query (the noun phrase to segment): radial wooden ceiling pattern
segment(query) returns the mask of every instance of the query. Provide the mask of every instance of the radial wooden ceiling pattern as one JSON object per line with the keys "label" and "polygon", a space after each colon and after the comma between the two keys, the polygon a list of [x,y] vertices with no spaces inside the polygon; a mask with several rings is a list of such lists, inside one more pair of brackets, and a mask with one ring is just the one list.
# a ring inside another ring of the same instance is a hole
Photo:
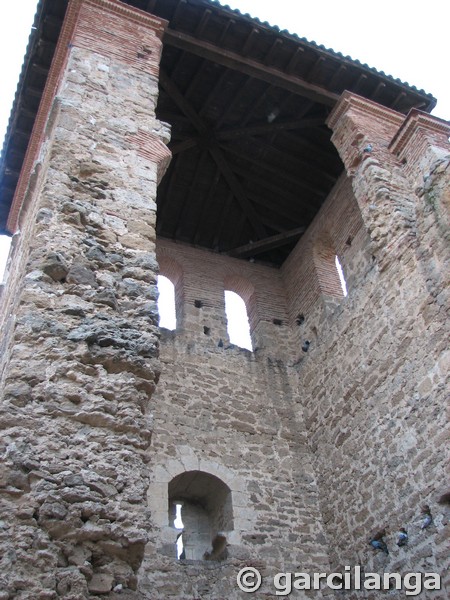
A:
{"label": "radial wooden ceiling pattern", "polygon": [[[280,266],[314,217],[342,171],[343,167],[324,121],[343,90],[347,89],[405,113],[413,106],[428,111],[436,104],[433,97],[339,54],[222,6],[212,0],[127,0],[128,4],[168,20],[161,63],[158,118],[171,124],[172,138],[169,146],[173,155],[171,164],[159,187],[157,231],[160,236],[244,258]],[[0,171],[1,219],[3,224],[11,200],[65,10],[66,1],[42,0],[24,68]]]}

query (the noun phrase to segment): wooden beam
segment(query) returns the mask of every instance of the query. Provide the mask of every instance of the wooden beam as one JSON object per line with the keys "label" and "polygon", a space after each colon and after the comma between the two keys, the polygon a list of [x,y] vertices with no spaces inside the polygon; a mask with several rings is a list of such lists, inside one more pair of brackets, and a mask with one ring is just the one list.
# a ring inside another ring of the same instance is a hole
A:
{"label": "wooden beam", "polygon": [[192,106],[185,98],[178,88],[168,76],[163,69],[160,69],[159,78],[159,82],[163,88],[175,102],[184,114],[186,115],[197,130],[202,136],[206,136],[210,133],[208,128]]}
{"label": "wooden beam", "polygon": [[243,151],[238,144],[229,146],[221,145],[221,147],[225,152],[236,156],[241,159],[255,165],[263,171],[261,172],[271,172],[280,180],[284,180],[290,183],[300,190],[304,189],[314,194],[323,200],[326,197],[328,192],[322,188],[310,184],[294,176],[283,171],[279,167],[275,167],[270,161],[263,161]]}
{"label": "wooden beam", "polygon": [[334,73],[330,81],[327,86],[329,90],[336,91],[335,87],[337,83],[341,81],[343,75],[347,69],[347,66],[341,64],[337,70]]}
{"label": "wooden beam", "polygon": [[193,237],[194,245],[198,244],[201,237],[202,229],[202,225],[204,221],[203,217],[205,209],[208,209],[210,204],[216,193],[217,187],[219,183],[221,175],[219,168],[216,165],[216,170],[208,192],[201,201],[200,212],[199,210],[200,217],[197,222],[197,225]]}
{"label": "wooden beam", "polygon": [[304,52],[304,48],[300,47],[297,47],[290,60],[286,70],[288,74],[292,74],[294,71],[298,63]]}
{"label": "wooden beam", "polygon": [[252,103],[251,101],[247,114],[243,118],[240,123],[241,126],[245,126],[259,111],[260,107],[264,106],[266,101],[269,96],[270,91],[272,90],[272,86],[261,82],[262,85],[266,86],[263,92],[259,93],[257,99],[255,97]]}
{"label": "wooden beam", "polygon": [[278,38],[276,38],[269,51],[264,59],[264,65],[268,65],[272,62],[275,55],[278,50],[282,45],[283,43],[282,39]]}
{"label": "wooden beam", "polygon": [[[264,158],[268,156],[271,163],[274,159],[278,160],[275,166],[278,166],[280,179],[287,172],[293,176],[301,169],[305,172],[306,176],[302,174],[302,178],[307,184],[320,190],[320,187],[317,187],[316,181],[324,182],[328,185],[335,185],[336,177],[329,174],[328,170],[316,166],[311,160],[305,160],[279,149],[273,145],[266,143],[263,139],[253,140],[254,147],[259,151],[264,153]],[[257,159],[261,157],[256,156]]]}
{"label": "wooden beam", "polygon": [[256,28],[252,28],[251,32],[248,35],[241,52],[245,56],[247,56],[250,50],[259,34],[259,30]]}
{"label": "wooden beam", "polygon": [[208,154],[206,150],[203,150],[197,164],[193,178],[189,185],[189,191],[186,198],[181,206],[177,216],[177,222],[174,235],[174,239],[179,238],[183,230],[183,228],[186,222],[186,218],[198,194],[198,185],[204,173],[206,163],[208,158]]}
{"label": "wooden beam", "polygon": [[299,119],[267,123],[267,122],[256,125],[245,127],[240,127],[216,132],[217,139],[221,140],[234,139],[245,136],[261,135],[276,132],[276,131],[309,128],[324,125],[324,118],[307,118],[303,119]]}
{"label": "wooden beam", "polygon": [[172,154],[172,156],[174,156],[179,153],[196,146],[201,139],[201,138],[198,137],[194,138],[190,138],[177,143],[172,146],[168,146]]}
{"label": "wooden beam", "polygon": [[276,68],[268,66],[255,60],[247,58],[239,54],[224,49],[205,41],[198,40],[191,36],[169,28],[164,33],[164,42],[177,48],[207,59],[229,68],[243,73],[299,95],[309,98],[315,102],[331,106],[335,106],[339,96],[321,87],[308,82],[300,78],[288,74]]}
{"label": "wooden beam", "polygon": [[199,37],[201,37],[206,26],[211,16],[212,12],[210,9],[206,9],[203,13],[202,17],[195,31],[195,35]]}
{"label": "wooden beam", "polygon": [[248,195],[256,205],[259,205],[274,211],[278,214],[292,221],[303,221],[305,218],[312,219],[320,206],[321,201],[311,199],[311,194],[306,194],[302,191],[295,193],[282,187],[283,179],[278,184],[274,182],[270,183],[262,180],[262,176],[250,169],[240,168],[233,165],[234,172],[246,178],[247,184],[246,190]]}
{"label": "wooden beam", "polygon": [[288,244],[297,239],[305,232],[306,227],[298,227],[298,228],[272,236],[262,240],[244,245],[227,252],[228,255],[238,258],[248,258]]}
{"label": "wooden beam", "polygon": [[222,45],[223,42],[228,33],[229,29],[236,23],[235,19],[231,18],[229,19],[228,19],[226,24],[224,28],[218,41],[218,45]]}
{"label": "wooden beam", "polygon": [[212,156],[219,168],[223,176],[239,202],[241,207],[259,238],[265,237],[266,233],[265,227],[261,223],[257,214],[252,204],[248,198],[245,192],[229,165],[222,151],[216,143],[212,143],[209,149]]}
{"label": "wooden beam", "polygon": [[215,131],[220,130],[221,125],[228,117],[239,103],[242,97],[244,97],[247,92],[247,88],[251,85],[252,79],[244,75],[241,80],[241,82],[238,86],[238,90],[233,99],[229,103],[225,110],[223,111],[221,115],[216,121],[215,126]]}
{"label": "wooden beam", "polygon": [[314,64],[308,72],[306,76],[307,81],[308,80],[312,79],[316,75],[319,70],[321,66],[325,61],[326,60],[324,56],[319,56],[317,60],[316,60]]}
{"label": "wooden beam", "polygon": [[241,185],[236,177],[233,173],[223,153],[216,142],[212,137],[212,133],[203,120],[192,106],[189,101],[187,101],[178,88],[170,79],[164,71],[160,69],[160,83],[165,90],[171,97],[182,111],[191,121],[200,134],[205,140],[209,139],[208,148],[222,175],[234,193],[250,223],[259,237],[265,237],[266,233],[265,227],[261,223],[253,206],[247,197]]}
{"label": "wooden beam", "polygon": [[199,111],[199,115],[202,116],[207,110],[209,105],[211,101],[220,90],[224,82],[230,74],[226,69],[222,69],[222,72],[216,82],[212,87],[205,100],[204,101],[202,106]]}

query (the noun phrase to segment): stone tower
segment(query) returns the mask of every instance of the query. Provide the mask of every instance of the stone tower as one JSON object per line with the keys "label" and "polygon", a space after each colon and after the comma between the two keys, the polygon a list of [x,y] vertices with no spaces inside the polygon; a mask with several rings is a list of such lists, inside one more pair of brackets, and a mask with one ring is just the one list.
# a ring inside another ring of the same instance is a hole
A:
{"label": "stone tower", "polygon": [[[40,5],[2,162],[2,227],[14,236],[1,303],[1,543],[0,599],[215,599],[247,597],[235,581],[242,568],[258,569],[262,579],[255,597],[275,597],[289,579],[276,573],[337,573],[309,591],[304,577],[291,594],[299,598],[379,598],[384,590],[339,590],[339,573],[356,566],[364,573],[399,573],[403,589],[389,589],[389,597],[403,597],[411,582],[406,573],[437,573],[441,590],[425,589],[420,598],[448,598],[448,555],[445,545],[449,514],[447,405],[448,401],[449,138],[450,124],[426,114],[434,105],[427,94],[209,1],[44,0]],[[223,291],[234,291],[245,301],[254,350],[243,349],[229,341]],[[178,326],[173,332],[158,328],[157,274],[165,275],[174,284]],[[383,529],[389,555],[367,544]],[[334,257],[339,256],[349,293],[343,295]],[[397,547],[397,530],[408,530],[408,544]],[[433,521],[423,528],[427,504]],[[27,103],[40,94],[33,111]]]}

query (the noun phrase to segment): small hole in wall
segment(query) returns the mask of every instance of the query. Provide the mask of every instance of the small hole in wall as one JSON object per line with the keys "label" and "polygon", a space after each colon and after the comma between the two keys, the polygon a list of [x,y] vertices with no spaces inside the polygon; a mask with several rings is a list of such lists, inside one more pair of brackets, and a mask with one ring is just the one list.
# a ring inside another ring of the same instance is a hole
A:
{"label": "small hole in wall", "polygon": [[203,329],[204,334],[208,336],[210,335],[210,327],[204,326]]}
{"label": "small hole in wall", "polygon": [[298,326],[302,325],[305,321],[305,316],[303,314],[299,314],[296,319],[296,323]]}
{"label": "small hole in wall", "polygon": [[401,162],[402,165],[406,165],[407,164],[407,160],[405,157]]}
{"label": "small hole in wall", "polygon": [[351,238],[353,237],[349,236],[346,241],[346,245],[349,246],[353,245],[352,244],[353,239]]}
{"label": "small hole in wall", "polygon": [[273,324],[277,326],[281,326],[283,324],[281,319],[274,318],[273,320]]}
{"label": "small hole in wall", "polygon": [[203,302],[200,300],[195,300],[194,302],[194,306],[197,308],[202,308],[203,306]]}

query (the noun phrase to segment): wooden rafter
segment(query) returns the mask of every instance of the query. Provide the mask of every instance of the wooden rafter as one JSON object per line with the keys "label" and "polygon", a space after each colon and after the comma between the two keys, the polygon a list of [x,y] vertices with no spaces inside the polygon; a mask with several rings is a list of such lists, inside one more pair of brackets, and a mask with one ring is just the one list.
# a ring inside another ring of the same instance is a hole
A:
{"label": "wooden rafter", "polygon": [[334,73],[332,77],[327,86],[329,90],[335,91],[335,87],[342,79],[343,74],[347,71],[347,66],[343,64],[341,64],[337,70]]}
{"label": "wooden rafter", "polygon": [[262,240],[244,245],[227,252],[228,255],[239,258],[248,258],[288,244],[298,239],[303,234],[306,229],[305,227],[300,227],[295,229],[272,236]]}
{"label": "wooden rafter", "polygon": [[204,212],[209,208],[210,204],[216,193],[217,188],[221,175],[220,169],[216,165],[216,169],[213,180],[209,188],[208,194],[205,195],[201,204],[200,211],[200,217],[197,222],[197,226],[193,235],[194,244],[198,244],[200,239],[202,230],[201,226],[203,222]]}
{"label": "wooden rafter", "polygon": [[186,150],[196,146],[201,139],[202,138],[196,137],[194,138],[189,138],[180,142],[177,143],[170,146],[170,151],[171,149],[172,156],[174,156]]}
{"label": "wooden rafter", "polygon": [[293,175],[280,171],[280,167],[276,167],[270,162],[261,160],[249,154],[242,151],[238,145],[221,145],[221,147],[226,153],[230,153],[260,168],[262,172],[271,173],[277,177],[291,183],[300,190],[303,189],[312,193],[323,199],[326,196],[327,192],[323,189],[301,180]]}
{"label": "wooden rafter", "polygon": [[229,140],[247,136],[260,135],[264,135],[268,133],[272,133],[276,131],[309,128],[323,125],[323,117],[321,118],[311,118],[288,120],[271,123],[267,123],[267,122],[245,127],[238,127],[226,130],[216,132],[217,139],[222,140]]}
{"label": "wooden rafter", "polygon": [[160,84],[190,120],[201,136],[208,140],[208,148],[211,155],[218,166],[224,178],[232,190],[242,209],[257,234],[259,238],[265,237],[266,231],[251,203],[248,199],[241,185],[231,169],[224,155],[219,146],[212,137],[212,132],[189,102],[186,99],[172,80],[168,76],[161,68],[160,73]]}
{"label": "wooden rafter", "polygon": [[236,70],[281,88],[303,96],[316,102],[330,106],[334,106],[340,96],[321,87],[284,72],[276,68],[268,66],[255,60],[245,57],[238,53],[226,50],[208,42],[194,38],[194,37],[169,28],[164,32],[164,42],[180,49],[210,60],[231,69]]}
{"label": "wooden rafter", "polygon": [[245,126],[258,112],[261,106],[263,106],[269,96],[270,91],[273,86],[267,85],[266,89],[259,95],[258,99],[254,102],[250,103],[250,107],[246,115],[241,121],[241,126]]}
{"label": "wooden rafter", "polygon": [[241,207],[258,236],[259,237],[265,237],[266,231],[257,214],[240,183],[234,174],[220,147],[216,143],[212,143],[210,147],[210,152],[228,184],[234,193],[235,196],[241,205]]}
{"label": "wooden rafter", "polygon": [[215,131],[219,130],[222,124],[228,117],[232,112],[235,107],[248,92],[248,89],[251,85],[251,79],[245,76],[242,82],[239,86],[239,88],[233,99],[216,122],[215,125]]}
{"label": "wooden rafter", "polygon": [[286,173],[293,175],[299,172],[299,169],[303,169],[308,175],[306,182],[310,187],[319,190],[321,186],[317,186],[314,180],[323,182],[327,185],[333,185],[336,178],[328,173],[328,171],[315,166],[312,162],[297,157],[293,157],[290,153],[283,151],[273,145],[259,139],[253,141],[254,146],[259,150],[265,153],[265,156],[270,156],[271,161],[275,158],[278,165],[279,175],[281,179]]}
{"label": "wooden rafter", "polygon": [[[293,220],[299,219],[301,221],[306,217],[309,219],[313,218],[317,209],[320,205],[320,201],[316,199],[311,199],[311,194],[299,190],[295,193],[286,189],[283,185],[284,181],[282,178],[279,183],[267,181],[262,182],[261,175],[245,168],[240,168],[233,164],[233,170],[239,175],[246,178],[250,185],[246,187],[247,195],[253,200],[256,205],[260,205],[269,208],[274,208],[280,215]],[[270,193],[266,197],[262,192]]]}
{"label": "wooden rafter", "polygon": [[208,108],[212,100],[216,95],[221,88],[224,82],[229,75],[228,69],[223,69],[221,74],[215,84],[209,92],[204,101],[199,113],[200,116],[203,116],[205,112]]}
{"label": "wooden rafter", "polygon": [[189,192],[186,199],[183,204],[180,211],[178,212],[174,238],[177,239],[180,235],[183,229],[187,216],[192,204],[195,200],[197,193],[197,187],[203,175],[205,165],[208,155],[204,149],[198,161],[193,179],[189,187]]}

